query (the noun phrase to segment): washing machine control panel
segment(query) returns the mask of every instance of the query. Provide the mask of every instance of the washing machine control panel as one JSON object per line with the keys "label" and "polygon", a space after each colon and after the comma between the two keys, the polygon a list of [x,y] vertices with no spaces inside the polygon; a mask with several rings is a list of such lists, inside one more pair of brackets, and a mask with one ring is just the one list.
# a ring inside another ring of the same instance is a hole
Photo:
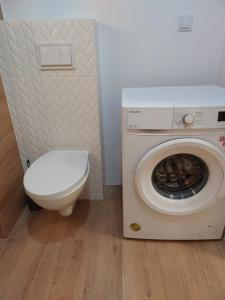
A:
{"label": "washing machine control panel", "polygon": [[225,128],[225,107],[212,107],[198,108],[194,107],[188,108],[175,108],[130,108],[126,110],[126,115],[127,125],[126,127],[130,130],[157,130],[186,129],[184,130],[193,129],[210,129]]}
{"label": "washing machine control panel", "polygon": [[174,109],[173,128],[176,129],[190,129],[188,128],[194,129],[221,128],[225,128],[225,107],[217,108],[219,107],[211,107],[209,108],[175,108]]}

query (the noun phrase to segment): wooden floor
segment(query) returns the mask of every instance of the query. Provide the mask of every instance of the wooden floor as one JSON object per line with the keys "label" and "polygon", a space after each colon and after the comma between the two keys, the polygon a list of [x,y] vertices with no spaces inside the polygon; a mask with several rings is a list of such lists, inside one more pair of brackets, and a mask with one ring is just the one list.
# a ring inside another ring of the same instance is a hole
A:
{"label": "wooden floor", "polygon": [[72,217],[64,218],[55,213],[44,210],[32,213],[25,211],[8,238],[0,241],[0,300],[18,300],[22,299],[37,300],[49,299],[54,300],[137,300],[152,299],[156,300],[209,299],[225,299],[225,241],[197,242],[165,242],[130,240],[122,239],[121,191],[119,188],[106,188],[106,201],[79,201]]}

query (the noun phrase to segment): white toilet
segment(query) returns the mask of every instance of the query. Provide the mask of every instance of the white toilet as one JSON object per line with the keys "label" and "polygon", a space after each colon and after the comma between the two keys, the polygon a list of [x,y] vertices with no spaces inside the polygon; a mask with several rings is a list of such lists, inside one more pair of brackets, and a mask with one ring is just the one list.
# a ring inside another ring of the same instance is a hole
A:
{"label": "white toilet", "polygon": [[32,200],[42,207],[51,210],[58,210],[62,216],[69,216],[72,212],[78,197],[82,191],[88,178],[89,170],[88,151],[50,151],[39,158],[28,168],[24,176],[24,187],[26,192]]}

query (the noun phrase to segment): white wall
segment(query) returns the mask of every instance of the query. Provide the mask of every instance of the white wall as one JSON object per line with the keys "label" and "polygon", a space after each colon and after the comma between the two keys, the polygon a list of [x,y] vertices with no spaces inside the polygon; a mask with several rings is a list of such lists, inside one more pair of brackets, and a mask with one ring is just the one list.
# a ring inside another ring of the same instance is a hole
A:
{"label": "white wall", "polygon": [[[103,127],[106,176],[106,184],[120,184],[121,159],[120,140],[120,117],[121,91],[122,87],[129,87],[155,85],[209,84],[216,83],[218,79],[225,29],[225,0],[111,0],[27,0],[1,0],[6,20],[74,18],[95,18],[99,23],[100,66],[102,93]],[[179,14],[195,14],[194,30],[190,33],[178,33],[176,29]]]}
{"label": "white wall", "polygon": [[221,85],[225,87],[225,44],[224,42],[223,54],[222,52],[221,67],[220,77],[219,80]]}

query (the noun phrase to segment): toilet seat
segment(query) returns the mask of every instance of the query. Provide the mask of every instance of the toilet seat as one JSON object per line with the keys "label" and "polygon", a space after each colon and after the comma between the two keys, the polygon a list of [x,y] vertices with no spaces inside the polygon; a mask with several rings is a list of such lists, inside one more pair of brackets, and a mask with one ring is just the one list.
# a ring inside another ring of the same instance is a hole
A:
{"label": "toilet seat", "polygon": [[77,188],[86,178],[89,172],[88,155],[88,151],[50,151],[42,156],[34,162],[31,166],[26,172],[24,178],[24,186],[27,193],[32,196],[33,195],[48,200],[53,200],[62,197]]}

